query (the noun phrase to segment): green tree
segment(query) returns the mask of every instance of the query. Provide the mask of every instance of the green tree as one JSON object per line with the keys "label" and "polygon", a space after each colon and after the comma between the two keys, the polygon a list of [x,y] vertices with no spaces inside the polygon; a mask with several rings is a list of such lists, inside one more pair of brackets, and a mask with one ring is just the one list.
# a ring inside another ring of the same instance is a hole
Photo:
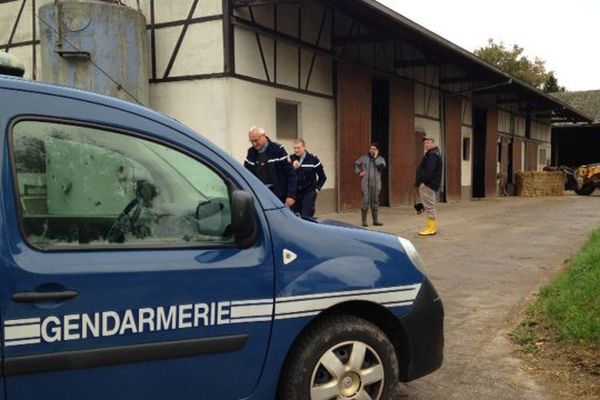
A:
{"label": "green tree", "polygon": [[537,88],[542,89],[548,84],[554,89],[560,89],[553,71],[546,71],[545,65],[545,61],[537,57],[531,61],[527,56],[523,55],[524,49],[515,44],[510,48],[506,47],[503,42],[497,43],[493,39],[489,39],[487,46],[476,49],[474,54],[490,64],[515,77]]}
{"label": "green tree", "polygon": [[555,76],[553,70],[548,73],[547,79],[543,86],[543,91],[548,93],[559,92],[564,92],[566,87],[558,85],[558,81]]}

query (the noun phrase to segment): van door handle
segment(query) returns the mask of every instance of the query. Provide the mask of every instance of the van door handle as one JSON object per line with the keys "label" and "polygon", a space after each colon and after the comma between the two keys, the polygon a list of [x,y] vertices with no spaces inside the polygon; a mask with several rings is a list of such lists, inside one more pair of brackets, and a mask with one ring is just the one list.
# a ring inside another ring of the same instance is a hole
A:
{"label": "van door handle", "polygon": [[76,297],[79,293],[74,290],[64,290],[66,291],[48,292],[21,292],[12,294],[12,299],[14,302],[25,303],[32,303],[46,301],[56,301],[67,300]]}

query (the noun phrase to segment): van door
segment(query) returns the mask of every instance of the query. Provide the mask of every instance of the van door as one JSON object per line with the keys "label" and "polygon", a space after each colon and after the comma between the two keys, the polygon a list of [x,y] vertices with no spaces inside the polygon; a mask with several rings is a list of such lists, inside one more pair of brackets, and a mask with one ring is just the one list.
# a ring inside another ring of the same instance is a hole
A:
{"label": "van door", "polygon": [[230,399],[248,396],[259,379],[268,344],[273,308],[273,265],[271,243],[262,213],[258,212],[259,238],[251,248],[237,249],[231,233],[230,192],[237,183],[235,176],[200,151],[194,155],[137,134],[49,120],[21,119],[10,128],[10,165],[4,161],[2,173],[3,228],[6,239],[1,242],[0,280],[4,285],[0,298],[3,327],[4,370],[7,399],[133,399]]}

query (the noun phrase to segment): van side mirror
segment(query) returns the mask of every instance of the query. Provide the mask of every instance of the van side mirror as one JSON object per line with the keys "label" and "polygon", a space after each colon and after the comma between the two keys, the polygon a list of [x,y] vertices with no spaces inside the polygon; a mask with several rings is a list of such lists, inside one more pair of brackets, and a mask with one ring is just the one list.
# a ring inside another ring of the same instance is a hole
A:
{"label": "van side mirror", "polygon": [[257,235],[257,226],[255,214],[254,201],[252,194],[242,190],[233,190],[231,198],[231,213],[232,223],[231,227],[234,238],[237,245],[242,248],[248,248],[256,241]]}

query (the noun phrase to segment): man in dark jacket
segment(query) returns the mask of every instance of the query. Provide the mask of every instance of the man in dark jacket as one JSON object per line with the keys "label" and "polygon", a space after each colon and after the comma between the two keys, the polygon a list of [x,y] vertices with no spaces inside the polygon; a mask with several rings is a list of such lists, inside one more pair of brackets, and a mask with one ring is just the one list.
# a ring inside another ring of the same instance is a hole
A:
{"label": "man in dark jacket", "polygon": [[414,206],[418,213],[425,211],[427,218],[427,228],[418,234],[422,236],[431,236],[437,234],[437,212],[436,208],[437,192],[441,186],[442,174],[442,160],[440,152],[433,138],[425,137],[423,141],[425,153],[421,162],[417,170],[415,184],[419,194],[421,201]]}
{"label": "man in dark jacket", "polygon": [[294,141],[294,153],[290,157],[290,162],[297,175],[297,189],[296,202],[291,210],[305,217],[313,218],[315,211],[315,203],[317,195],[322,188],[327,179],[321,162],[317,156],[306,151],[306,145],[304,140],[300,138]]}
{"label": "man in dark jacket", "polygon": [[244,166],[270,188],[273,193],[288,207],[292,207],[295,202],[297,181],[296,174],[292,167],[288,161],[288,155],[285,149],[280,144],[273,142],[268,138],[264,129],[257,126],[252,126],[249,131],[249,139],[252,145],[248,150],[246,158],[244,162]]}

